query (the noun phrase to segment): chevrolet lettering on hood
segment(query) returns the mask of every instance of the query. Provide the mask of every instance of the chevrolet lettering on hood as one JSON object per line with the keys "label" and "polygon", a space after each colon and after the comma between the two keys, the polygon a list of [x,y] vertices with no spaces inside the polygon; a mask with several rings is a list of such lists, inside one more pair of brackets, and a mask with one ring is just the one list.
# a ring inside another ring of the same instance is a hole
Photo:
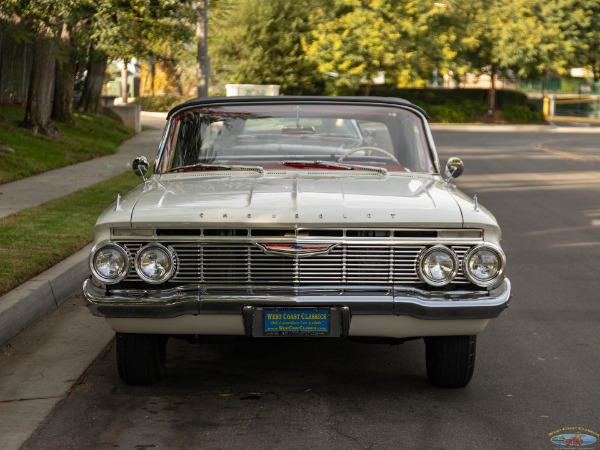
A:
{"label": "chevrolet lettering on hood", "polygon": [[133,171],[142,177],[142,183],[105,210],[96,223],[90,261],[91,276],[84,283],[85,302],[93,314],[105,318],[116,333],[117,368],[125,384],[150,385],[164,376],[167,340],[172,336],[195,342],[209,342],[218,336],[265,340],[286,338],[317,339],[331,338],[390,343],[423,338],[426,358],[424,374],[437,387],[465,387],[474,373],[476,338],[509,304],[511,293],[500,229],[492,214],[452,184],[464,169],[461,159],[451,158],[441,167],[424,110],[402,99],[371,97],[280,97],[211,98],[192,100],[176,107],[168,115],[165,133],[152,168],[145,156],[134,160]]}

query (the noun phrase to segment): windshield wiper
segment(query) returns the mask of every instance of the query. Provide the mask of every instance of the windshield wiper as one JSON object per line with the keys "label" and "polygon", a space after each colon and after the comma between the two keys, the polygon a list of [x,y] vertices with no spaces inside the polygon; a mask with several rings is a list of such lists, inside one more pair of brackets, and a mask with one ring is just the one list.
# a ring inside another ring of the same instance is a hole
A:
{"label": "windshield wiper", "polygon": [[197,163],[189,165],[177,167],[169,170],[165,173],[174,173],[197,170],[213,170],[217,171],[222,170],[233,170],[252,171],[259,172],[262,177],[265,171],[263,167],[259,166],[230,165],[221,164],[203,163]]}
{"label": "windshield wiper", "polygon": [[309,161],[295,160],[290,161],[283,161],[282,164],[288,166],[295,166],[301,168],[309,168],[313,167],[324,168],[329,168],[337,170],[362,170],[375,171],[385,176],[388,172],[386,168],[372,166],[358,165],[335,162],[326,161],[320,160]]}

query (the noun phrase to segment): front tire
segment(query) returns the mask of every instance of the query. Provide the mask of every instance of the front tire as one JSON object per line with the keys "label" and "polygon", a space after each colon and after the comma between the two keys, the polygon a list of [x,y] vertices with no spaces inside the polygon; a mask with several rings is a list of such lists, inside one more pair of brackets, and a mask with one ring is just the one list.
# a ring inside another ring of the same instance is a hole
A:
{"label": "front tire", "polygon": [[116,354],[118,371],[121,378],[127,385],[144,386],[152,385],[157,382],[163,377],[165,372],[166,352],[166,343],[169,337],[161,335],[141,334],[116,333]]}
{"label": "front tire", "polygon": [[448,388],[461,388],[466,386],[470,381],[474,372],[476,349],[476,336],[445,336],[441,337],[425,337],[427,375],[430,382],[436,386]]}

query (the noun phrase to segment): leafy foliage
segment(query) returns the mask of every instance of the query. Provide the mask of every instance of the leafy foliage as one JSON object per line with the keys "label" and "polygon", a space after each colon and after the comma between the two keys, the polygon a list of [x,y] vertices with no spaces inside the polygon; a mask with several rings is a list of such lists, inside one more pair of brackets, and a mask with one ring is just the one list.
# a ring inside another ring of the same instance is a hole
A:
{"label": "leafy foliage", "polygon": [[314,59],[320,72],[330,78],[333,93],[342,93],[359,85],[364,81],[368,84],[383,71],[392,71],[401,63],[402,57],[396,46],[401,36],[399,31],[400,17],[394,14],[392,2],[364,0],[358,1],[333,0],[324,8],[315,9],[310,20],[316,24],[310,35],[304,40],[308,55]]}
{"label": "leafy foliage", "polygon": [[181,42],[189,41],[193,33],[193,28],[191,24],[196,23],[191,1],[149,0],[99,0],[97,4],[95,13],[91,24],[90,37],[97,43],[97,47],[102,50],[110,56],[124,58],[131,58],[156,54],[169,58],[181,51]]}
{"label": "leafy foliage", "polygon": [[280,84],[285,94],[307,94],[318,92],[324,78],[316,72],[316,65],[306,57],[302,44],[302,39],[311,29],[308,14],[318,2],[311,0],[222,0],[219,5],[221,14],[214,17],[211,26],[209,49],[211,53],[213,71],[217,74],[219,82],[226,83],[255,84]]}
{"label": "leafy foliage", "polygon": [[170,95],[164,95],[160,96],[145,96],[137,98],[134,103],[141,105],[144,111],[163,112],[169,112],[173,107],[193,98],[193,96],[183,96],[185,97]]}
{"label": "leafy foliage", "polygon": [[521,105],[513,105],[506,105],[501,111],[501,117],[505,120],[511,122],[523,123],[532,122],[539,122],[543,121],[543,117],[542,113],[537,111],[533,111],[530,107]]}

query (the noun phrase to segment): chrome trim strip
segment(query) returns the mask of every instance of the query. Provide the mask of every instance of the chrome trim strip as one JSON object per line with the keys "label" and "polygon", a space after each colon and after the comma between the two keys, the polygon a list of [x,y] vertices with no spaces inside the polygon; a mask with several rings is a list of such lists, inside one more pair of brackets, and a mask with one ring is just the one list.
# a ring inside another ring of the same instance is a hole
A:
{"label": "chrome trim strip", "polygon": [[108,293],[103,289],[96,286],[88,278],[82,286],[86,304],[94,315],[108,317],[151,318],[166,318],[189,314],[235,314],[242,315],[245,307],[270,306],[317,306],[348,307],[351,315],[404,315],[425,319],[487,319],[497,317],[509,304],[511,296],[511,282],[506,278],[501,285],[492,291],[462,291],[432,292],[411,288],[398,288],[391,286],[327,286],[304,288],[266,288],[256,287],[252,290],[219,286],[211,287],[192,285],[166,290],[116,290]]}
{"label": "chrome trim strip", "polygon": [[[412,228],[376,227],[326,227],[322,228],[306,227],[300,227],[290,230],[288,226],[274,227],[256,227],[248,228],[242,225],[225,228],[210,226],[160,227],[156,229],[177,231],[188,230],[199,231],[193,238],[194,242],[233,241],[249,243],[278,241],[290,242],[296,239],[307,241],[321,241],[329,243],[341,243],[384,244],[391,245],[419,243],[433,245],[437,243],[443,244],[472,245],[482,244],[483,238],[483,231],[479,229],[447,228],[428,228],[424,229]],[[149,235],[125,235],[115,234],[111,229],[111,239],[117,241],[137,240],[141,238],[154,241],[173,240],[190,241],[190,235],[157,235],[154,228],[153,233]],[[206,235],[204,231],[224,230],[233,229],[246,231],[245,235],[233,235],[229,236],[215,235]],[[381,232],[388,233],[388,236],[363,237],[351,236],[347,234],[357,232]],[[429,232],[436,233],[438,237],[408,236],[394,235],[412,232]],[[283,236],[278,233],[282,231],[293,231],[293,235]],[[327,231],[331,231],[332,235],[322,234]],[[263,234],[270,231],[273,235]]]}

